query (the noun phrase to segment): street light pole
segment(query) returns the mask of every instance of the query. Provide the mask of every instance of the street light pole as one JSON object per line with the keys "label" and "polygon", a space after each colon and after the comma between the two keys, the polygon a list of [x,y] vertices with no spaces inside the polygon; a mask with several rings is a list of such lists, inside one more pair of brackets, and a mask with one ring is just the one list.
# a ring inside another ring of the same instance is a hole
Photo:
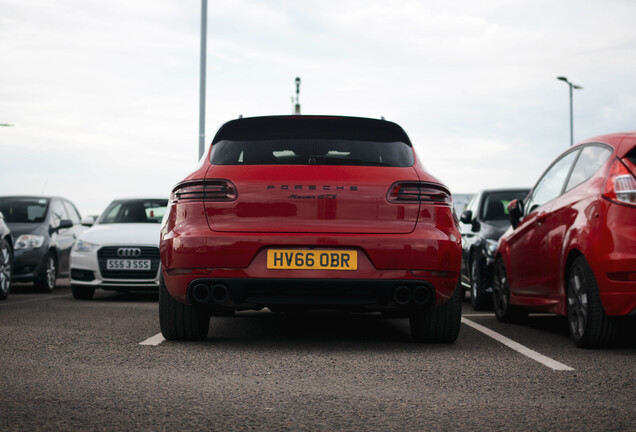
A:
{"label": "street light pole", "polygon": [[199,107],[199,159],[203,156],[205,143],[205,106],[206,84],[206,50],[207,28],[207,0],[202,0],[201,7],[201,31],[200,54],[200,84]]}
{"label": "street light pole", "polygon": [[573,144],[573,89],[583,89],[583,87],[574,84],[569,82],[567,78],[563,76],[559,76],[557,79],[565,82],[569,87],[569,91],[570,113],[570,146],[574,145]]}

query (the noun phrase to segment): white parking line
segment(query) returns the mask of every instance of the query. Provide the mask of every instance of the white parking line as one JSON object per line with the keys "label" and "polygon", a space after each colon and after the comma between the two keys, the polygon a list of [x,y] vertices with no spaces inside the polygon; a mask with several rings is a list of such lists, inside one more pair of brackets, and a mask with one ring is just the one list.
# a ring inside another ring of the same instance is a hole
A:
{"label": "white parking line", "polygon": [[163,333],[159,333],[139,343],[141,345],[145,345],[156,346],[162,343],[165,339],[162,334]]}
{"label": "white parking line", "polygon": [[556,371],[573,371],[574,369],[526,347],[504,336],[489,329],[466,318],[462,317],[461,322],[479,331],[501,343],[518,352],[552,369]]}

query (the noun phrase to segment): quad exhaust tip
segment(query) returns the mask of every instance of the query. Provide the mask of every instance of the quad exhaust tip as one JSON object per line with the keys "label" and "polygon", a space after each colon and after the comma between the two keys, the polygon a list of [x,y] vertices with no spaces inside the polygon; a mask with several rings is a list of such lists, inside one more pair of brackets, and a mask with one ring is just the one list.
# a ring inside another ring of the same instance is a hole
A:
{"label": "quad exhaust tip", "polygon": [[210,296],[213,303],[225,303],[229,298],[229,291],[226,285],[220,284],[215,284],[212,288]]}
{"label": "quad exhaust tip", "polygon": [[399,286],[395,289],[394,294],[394,298],[395,302],[399,305],[406,305],[411,301],[412,297],[411,290],[406,286]]}
{"label": "quad exhaust tip", "polygon": [[192,298],[198,303],[205,303],[209,302],[210,298],[210,289],[208,285],[204,284],[196,284],[192,289]]}
{"label": "quad exhaust tip", "polygon": [[434,290],[432,285],[428,283],[423,284],[412,287],[402,285],[397,287],[394,291],[393,295],[393,299],[397,305],[402,306],[410,304],[418,306],[423,306],[431,304],[434,297],[433,290]]}
{"label": "quad exhaust tip", "polygon": [[220,284],[215,284],[211,286],[203,283],[199,283],[193,286],[191,291],[192,299],[197,303],[212,303],[221,304],[227,302],[230,297],[229,291],[226,285]]}

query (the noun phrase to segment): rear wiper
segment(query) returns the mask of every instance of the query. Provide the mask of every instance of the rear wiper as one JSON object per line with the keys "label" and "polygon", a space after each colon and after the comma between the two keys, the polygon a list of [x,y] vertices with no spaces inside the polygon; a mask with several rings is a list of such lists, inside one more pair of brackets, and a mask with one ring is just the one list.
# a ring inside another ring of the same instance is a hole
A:
{"label": "rear wiper", "polygon": [[309,155],[308,165],[314,165],[319,163],[327,165],[346,165],[379,166],[391,166],[391,164],[383,162],[375,161],[371,161],[360,159],[345,158],[341,157],[320,155]]}

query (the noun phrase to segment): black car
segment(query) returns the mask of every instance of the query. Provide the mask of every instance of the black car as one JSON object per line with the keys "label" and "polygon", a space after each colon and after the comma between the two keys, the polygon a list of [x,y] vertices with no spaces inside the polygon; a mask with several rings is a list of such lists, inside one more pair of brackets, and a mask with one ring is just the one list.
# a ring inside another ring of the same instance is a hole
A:
{"label": "black car", "polygon": [[17,282],[33,282],[37,289],[51,292],[55,287],[57,277],[68,277],[70,252],[77,236],[87,228],[81,225],[80,215],[75,206],[66,199],[58,197],[23,196],[0,197],[0,212],[4,214],[4,219],[11,231],[13,242],[13,250],[14,260],[12,281]]}
{"label": "black car", "polygon": [[0,211],[0,300],[6,299],[10,291],[13,265],[13,250],[11,234],[10,230],[4,221],[4,216]]}
{"label": "black car", "polygon": [[530,189],[498,189],[496,190],[485,190],[474,196],[460,216],[460,229],[462,237],[462,251],[461,278],[462,285],[470,289],[471,295],[471,304],[476,311],[492,308],[492,292],[494,253],[497,247],[498,240],[510,225],[509,217],[507,211],[507,204],[514,199],[524,199],[528,194]]}

